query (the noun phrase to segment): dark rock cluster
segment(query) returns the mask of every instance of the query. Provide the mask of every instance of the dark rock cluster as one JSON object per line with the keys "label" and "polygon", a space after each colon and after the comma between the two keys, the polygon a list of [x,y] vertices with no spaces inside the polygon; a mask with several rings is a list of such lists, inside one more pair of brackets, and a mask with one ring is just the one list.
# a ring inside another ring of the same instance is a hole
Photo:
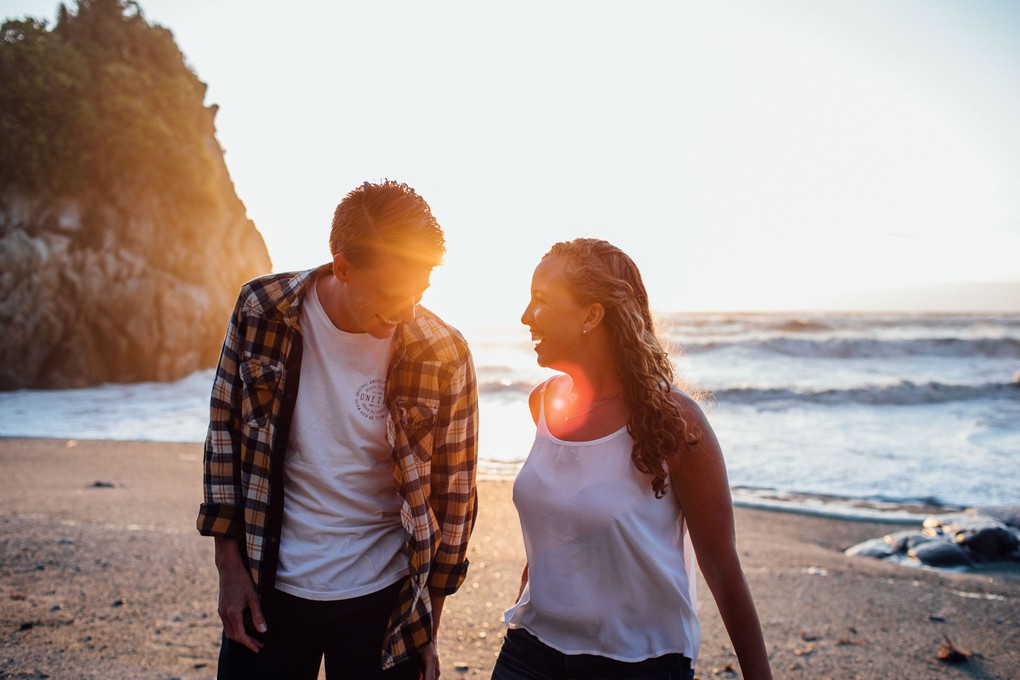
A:
{"label": "dark rock cluster", "polygon": [[923,521],[922,529],[901,531],[855,545],[844,552],[848,555],[862,556],[933,567],[971,567],[992,562],[1012,562],[1020,565],[1020,506],[974,508],[965,512],[929,517]]}

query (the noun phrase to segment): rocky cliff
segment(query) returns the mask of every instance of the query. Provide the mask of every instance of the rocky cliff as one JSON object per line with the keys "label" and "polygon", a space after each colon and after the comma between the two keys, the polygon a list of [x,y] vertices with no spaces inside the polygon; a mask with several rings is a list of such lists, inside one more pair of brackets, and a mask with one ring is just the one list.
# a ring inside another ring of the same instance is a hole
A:
{"label": "rocky cliff", "polygon": [[123,0],[81,0],[77,15],[63,9],[54,30],[35,20],[5,22],[0,39],[0,163],[0,389],[81,386],[113,381],[173,380],[215,363],[233,302],[242,283],[271,269],[266,247],[233,188],[214,129],[215,106],[204,106],[205,87],[185,63],[168,30],[147,24],[136,4]]}
{"label": "rocky cliff", "polygon": [[8,191],[0,200],[0,389],[79,386],[114,381],[173,380],[214,364],[222,342],[225,326],[239,288],[246,281],[271,270],[269,257],[261,236],[247,216],[221,161],[216,200],[201,213],[179,217],[157,196],[141,197],[131,210],[89,198],[57,198],[38,193],[32,196]]}

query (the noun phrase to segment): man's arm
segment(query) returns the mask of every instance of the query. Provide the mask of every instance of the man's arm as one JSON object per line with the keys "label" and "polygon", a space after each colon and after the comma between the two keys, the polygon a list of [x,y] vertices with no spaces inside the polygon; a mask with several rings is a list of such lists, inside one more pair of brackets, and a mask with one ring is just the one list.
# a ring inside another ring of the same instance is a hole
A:
{"label": "man's arm", "polygon": [[256,653],[263,647],[263,643],[255,637],[251,636],[245,626],[245,611],[250,612],[252,624],[259,633],[265,633],[267,628],[252,577],[242,558],[240,544],[236,539],[216,536],[215,541],[215,561],[219,576],[219,594],[218,613],[223,623],[225,633],[228,638],[241,643]]}
{"label": "man's arm", "polygon": [[432,610],[432,631],[434,640],[438,635],[439,627],[446,596],[438,594],[432,594],[430,591],[430,598]]}
{"label": "man's arm", "polygon": [[245,293],[242,289],[229,322],[214,379],[210,403],[210,421],[204,448],[203,499],[197,522],[197,528],[202,535],[232,537],[242,540],[244,533],[240,479],[240,419],[241,381],[239,369],[239,359],[243,321],[242,306]]}
{"label": "man's arm", "polygon": [[422,663],[422,680],[437,680],[440,673],[437,642],[446,596],[457,591],[466,577],[468,563],[466,553],[477,512],[475,473],[477,462],[477,389],[474,368],[470,353],[465,348],[465,354],[441,400],[435,447],[433,452],[430,483],[430,505],[439,523],[440,531],[438,550],[431,566],[428,584],[432,618],[432,641],[419,652]]}
{"label": "man's arm", "polygon": [[428,585],[433,605],[434,630],[438,630],[438,618],[435,614],[435,601],[455,592],[465,580],[467,569],[467,547],[477,512],[477,498],[475,480],[478,426],[476,377],[470,353],[465,350],[465,355],[455,371],[446,393],[442,396],[431,470],[430,489],[430,504],[440,526],[440,544],[431,568]]}
{"label": "man's arm", "polygon": [[455,592],[465,580],[467,569],[467,546],[477,512],[475,473],[477,462],[477,394],[475,373],[470,354],[465,350],[465,354],[441,400],[430,478],[430,506],[440,526],[439,546],[431,567],[428,584],[432,619],[432,641],[418,652],[423,666],[421,680],[434,680],[439,677],[439,661],[436,643],[446,596]]}
{"label": "man's arm", "polygon": [[245,294],[242,290],[229,322],[213,385],[210,408],[210,423],[204,449],[203,500],[196,523],[200,534],[215,537],[215,561],[219,577],[219,596],[218,611],[227,637],[243,644],[254,652],[261,650],[262,643],[247,633],[244,623],[245,611],[249,612],[254,626],[260,633],[267,630],[253,579],[243,557],[244,524],[241,512],[243,505],[239,478],[240,458],[239,430],[240,426],[241,379],[239,372],[240,337],[243,321],[241,311]]}
{"label": "man's arm", "polygon": [[432,641],[418,652],[422,667],[421,680],[437,680],[440,674],[438,652],[438,634],[441,617],[445,601],[445,595],[430,593],[430,597],[432,613]]}

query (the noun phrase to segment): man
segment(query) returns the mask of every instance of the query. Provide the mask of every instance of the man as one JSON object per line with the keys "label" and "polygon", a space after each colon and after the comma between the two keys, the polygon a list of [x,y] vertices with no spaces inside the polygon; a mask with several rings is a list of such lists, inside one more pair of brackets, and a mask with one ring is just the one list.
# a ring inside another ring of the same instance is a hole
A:
{"label": "man", "polygon": [[474,368],[466,343],[458,332],[418,304],[445,252],[445,238],[427,203],[404,183],[363,184],[347,195],[335,211],[330,239],[333,263],[305,272],[265,276],[244,285],[230,321],[213,388],[210,425],[205,447],[204,496],[197,523],[200,533],[215,536],[215,556],[219,577],[219,613],[224,626],[219,678],[316,678],[324,655],[328,678],[434,680],[440,672],[435,642],[445,597],[459,589],[467,570],[466,548],[476,514],[477,400]]}

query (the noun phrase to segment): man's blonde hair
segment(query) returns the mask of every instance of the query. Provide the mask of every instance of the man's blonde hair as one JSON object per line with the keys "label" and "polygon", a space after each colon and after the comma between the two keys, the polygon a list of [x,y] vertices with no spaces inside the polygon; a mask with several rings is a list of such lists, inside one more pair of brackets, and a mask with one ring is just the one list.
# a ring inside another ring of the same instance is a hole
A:
{"label": "man's blonde hair", "polygon": [[444,235],[427,202],[407,184],[386,180],[381,183],[365,183],[348,193],[335,210],[330,237],[330,248],[333,255],[343,254],[351,264],[357,267],[371,266],[379,254],[389,254],[433,267],[441,263],[446,250]]}

